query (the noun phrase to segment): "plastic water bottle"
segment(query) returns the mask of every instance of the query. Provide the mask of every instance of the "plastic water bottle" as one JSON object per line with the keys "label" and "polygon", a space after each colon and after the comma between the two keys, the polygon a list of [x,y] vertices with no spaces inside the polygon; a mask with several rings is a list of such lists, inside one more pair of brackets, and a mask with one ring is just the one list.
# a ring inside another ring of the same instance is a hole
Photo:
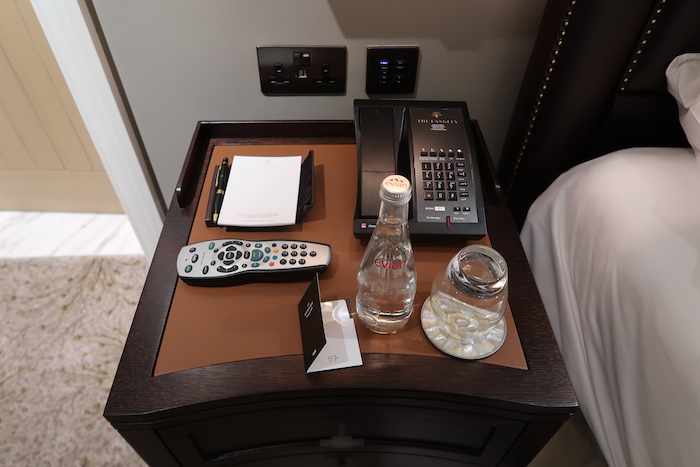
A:
{"label": "plastic water bottle", "polygon": [[416,289],[416,275],[414,257],[408,230],[408,204],[411,198],[411,184],[404,176],[393,175],[384,179],[381,185],[379,194],[381,202],[377,224],[368,244],[357,275],[358,292],[356,299],[356,309],[359,319],[372,331],[382,334],[392,334],[404,327],[411,317]]}

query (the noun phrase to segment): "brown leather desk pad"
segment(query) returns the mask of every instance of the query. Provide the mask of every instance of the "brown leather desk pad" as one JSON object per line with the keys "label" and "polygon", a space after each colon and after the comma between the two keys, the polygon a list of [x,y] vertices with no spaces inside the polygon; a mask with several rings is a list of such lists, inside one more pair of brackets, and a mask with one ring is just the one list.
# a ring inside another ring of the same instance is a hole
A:
{"label": "brown leather desk pad", "polygon": [[[178,279],[154,372],[159,375],[221,363],[288,355],[302,355],[302,347],[297,305],[308,286],[307,282],[281,283],[259,283],[225,287],[192,287]],[[219,145],[214,147],[204,186],[210,186],[215,166],[220,164],[223,158],[238,155],[306,155],[311,148],[315,154],[315,205],[300,224],[283,228],[229,231],[222,227],[209,228],[205,226],[206,194],[198,206],[188,243],[220,238],[265,239],[299,239],[330,244],[333,251],[331,265],[319,278],[322,301],[346,299],[354,315],[355,277],[367,243],[354,238],[352,227],[356,196],[356,148],[353,144],[317,145]],[[375,335],[355,320],[361,352],[421,355],[442,358],[452,358],[437,350],[426,337],[420,325],[420,309],[428,295],[434,277],[458,250],[470,242],[441,242],[414,245],[418,283],[413,315],[406,328],[394,335]],[[506,341],[497,353],[479,361],[525,370],[527,365],[512,315],[509,308],[506,313],[507,333]],[[479,242],[489,244],[487,237]],[[300,372],[304,370],[300,360]]]}

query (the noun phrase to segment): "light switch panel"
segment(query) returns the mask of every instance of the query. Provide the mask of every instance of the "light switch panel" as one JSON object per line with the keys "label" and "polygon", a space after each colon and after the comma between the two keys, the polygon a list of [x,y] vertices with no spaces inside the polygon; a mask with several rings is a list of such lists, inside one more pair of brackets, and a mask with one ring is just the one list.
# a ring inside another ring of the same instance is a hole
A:
{"label": "light switch panel", "polygon": [[419,46],[372,46],[367,49],[366,94],[414,94],[417,76],[419,53]]}

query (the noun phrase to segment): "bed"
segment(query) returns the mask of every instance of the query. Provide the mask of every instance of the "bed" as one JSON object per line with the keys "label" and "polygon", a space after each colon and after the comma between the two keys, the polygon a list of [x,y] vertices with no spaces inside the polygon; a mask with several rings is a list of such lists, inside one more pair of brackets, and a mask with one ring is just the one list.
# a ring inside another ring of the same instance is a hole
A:
{"label": "bed", "polygon": [[609,466],[700,466],[700,52],[700,3],[695,0],[602,0],[572,1],[550,0],[546,6],[539,32],[517,102],[499,166],[499,176],[515,218],[542,298],[584,415]]}

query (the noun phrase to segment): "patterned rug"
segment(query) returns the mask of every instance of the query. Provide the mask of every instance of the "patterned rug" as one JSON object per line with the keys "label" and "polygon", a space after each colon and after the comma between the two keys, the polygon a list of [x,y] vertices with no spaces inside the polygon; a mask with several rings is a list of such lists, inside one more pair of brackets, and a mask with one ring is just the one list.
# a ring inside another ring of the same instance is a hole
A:
{"label": "patterned rug", "polygon": [[142,256],[114,256],[110,257],[71,257],[8,259],[0,259],[0,465],[95,466],[143,466],[143,462],[102,416],[104,407],[147,272],[147,262]]}

